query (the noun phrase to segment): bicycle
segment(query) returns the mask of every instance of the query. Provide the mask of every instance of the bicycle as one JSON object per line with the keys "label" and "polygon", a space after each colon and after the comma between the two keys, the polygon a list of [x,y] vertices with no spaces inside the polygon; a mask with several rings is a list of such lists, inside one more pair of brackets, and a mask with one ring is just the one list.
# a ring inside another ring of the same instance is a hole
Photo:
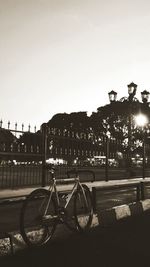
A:
{"label": "bicycle", "polygon": [[[54,169],[49,170],[51,174],[50,184],[48,190],[43,188],[36,189],[29,194],[26,198],[21,209],[20,220],[20,232],[25,242],[28,246],[39,246],[44,244],[48,242],[52,237],[56,229],[56,226],[61,223],[66,223],[67,227],[74,231],[82,232],[87,231],[90,227],[92,222],[93,214],[93,209],[91,193],[88,187],[84,184],[80,183],[79,177],[72,178],[66,179],[62,179],[56,180],[54,173]],[[60,193],[58,191],[57,186],[57,182],[61,183],[70,182],[74,182],[73,186],[69,192],[64,194],[66,201],[65,205],[61,205]],[[73,209],[71,209],[71,215],[67,213],[67,208],[72,199],[73,201]]]}

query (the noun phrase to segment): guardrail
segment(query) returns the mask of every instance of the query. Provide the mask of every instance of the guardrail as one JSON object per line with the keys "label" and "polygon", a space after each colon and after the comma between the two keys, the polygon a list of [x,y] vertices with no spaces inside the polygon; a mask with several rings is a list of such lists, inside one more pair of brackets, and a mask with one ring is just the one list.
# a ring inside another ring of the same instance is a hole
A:
{"label": "guardrail", "polygon": [[150,181],[147,181],[145,180],[141,182],[141,200],[145,200],[146,198],[146,192],[147,186],[150,187]]}
{"label": "guardrail", "polygon": [[135,201],[145,200],[145,199],[150,197],[150,191],[149,193],[149,197],[146,196],[146,187],[148,186],[150,190],[150,181],[143,180],[145,181],[138,181],[132,182],[134,181],[126,182],[122,183],[114,185],[115,184],[111,185],[109,184],[98,186],[94,186],[92,187],[92,191],[93,207],[95,213],[97,210],[97,201],[99,197],[98,194],[98,192],[108,191],[110,190],[114,191],[119,189],[120,190],[120,194],[122,193],[121,190],[124,189],[135,189],[136,196]]}
{"label": "guardrail", "polygon": [[[97,201],[99,200],[100,196],[100,192],[109,191],[115,192],[115,191],[121,195],[122,194],[122,190],[125,189],[127,192],[127,189],[132,190],[130,189],[135,189],[134,191],[135,197],[135,201],[138,201],[143,200],[148,197],[145,195],[147,194],[146,190],[149,186],[150,189],[150,178],[149,180],[139,181],[136,180],[136,181],[131,180],[127,181],[114,181],[117,183],[115,184],[112,182],[108,182],[104,184],[103,182],[99,184],[100,183],[96,181],[94,182],[94,173],[90,171],[89,173],[93,175],[92,179],[93,180],[89,181],[94,183],[91,184],[88,182],[82,182],[85,183],[90,187],[93,201],[94,212],[97,208]],[[7,196],[6,198],[2,197],[1,199],[3,203],[5,202],[4,199],[11,199],[11,202],[15,201],[17,198],[21,200],[22,199],[23,200],[25,196],[26,196],[29,192],[26,187],[25,192],[23,188],[22,191],[21,189],[22,193],[18,190],[18,194],[17,196],[16,194],[16,190],[14,195]],[[67,186],[72,180],[75,176],[72,178],[71,176],[69,179],[69,175],[73,174],[73,171],[68,171],[68,178],[62,180],[65,182],[66,186],[66,191],[68,190]],[[79,170],[79,173],[77,172],[79,175],[80,171]],[[58,182],[59,184],[59,180],[57,180]],[[61,193],[61,189],[60,187],[60,191]],[[110,192],[109,192],[110,194],[112,193]],[[21,195],[19,195],[20,193],[21,193]],[[83,172],[82,170],[81,173]],[[64,192],[64,187],[63,190]]]}

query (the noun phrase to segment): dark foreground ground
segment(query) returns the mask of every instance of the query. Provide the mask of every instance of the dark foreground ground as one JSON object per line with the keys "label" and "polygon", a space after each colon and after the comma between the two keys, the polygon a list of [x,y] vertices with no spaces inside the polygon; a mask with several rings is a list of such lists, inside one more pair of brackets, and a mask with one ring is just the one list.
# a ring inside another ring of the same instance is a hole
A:
{"label": "dark foreground ground", "polygon": [[64,267],[87,267],[91,266],[94,267],[98,266],[105,267],[114,267],[118,266],[120,267],[124,266],[129,267],[131,266],[150,267],[150,212],[146,212],[145,214],[138,216],[126,219],[104,228],[96,227],[98,228],[93,229],[88,233],[84,235],[70,234],[62,238],[55,239],[55,240],[41,248],[31,250],[27,249],[19,251],[13,256],[0,257],[0,267],[10,266],[21,267],[43,267],[50,266],[55,267],[59,266]]}

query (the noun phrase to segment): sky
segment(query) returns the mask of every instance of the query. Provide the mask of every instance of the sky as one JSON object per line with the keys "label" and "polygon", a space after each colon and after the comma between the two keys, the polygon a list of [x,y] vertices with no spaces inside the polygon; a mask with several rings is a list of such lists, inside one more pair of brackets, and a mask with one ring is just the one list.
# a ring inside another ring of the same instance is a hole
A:
{"label": "sky", "polygon": [[89,115],[99,107],[109,103],[108,92],[114,89],[118,94],[118,99],[128,95],[127,84],[133,82],[137,84],[137,98],[140,98],[140,92],[144,90],[150,90],[150,0],[110,0],[0,0],[0,117],[3,121],[4,127],[10,119],[12,129],[17,121],[19,129],[23,122],[26,128],[30,123],[32,131],[35,125],[39,128],[42,123],[50,120],[52,116],[58,113],[68,113],[82,111],[87,111]]}

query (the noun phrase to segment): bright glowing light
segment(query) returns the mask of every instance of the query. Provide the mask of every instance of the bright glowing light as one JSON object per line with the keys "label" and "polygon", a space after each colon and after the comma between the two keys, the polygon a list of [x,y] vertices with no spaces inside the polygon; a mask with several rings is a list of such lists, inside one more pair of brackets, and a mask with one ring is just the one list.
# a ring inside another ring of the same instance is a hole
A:
{"label": "bright glowing light", "polygon": [[145,126],[148,122],[148,120],[147,116],[146,116],[143,114],[139,114],[135,116],[135,122],[137,126],[141,126],[141,127]]}

